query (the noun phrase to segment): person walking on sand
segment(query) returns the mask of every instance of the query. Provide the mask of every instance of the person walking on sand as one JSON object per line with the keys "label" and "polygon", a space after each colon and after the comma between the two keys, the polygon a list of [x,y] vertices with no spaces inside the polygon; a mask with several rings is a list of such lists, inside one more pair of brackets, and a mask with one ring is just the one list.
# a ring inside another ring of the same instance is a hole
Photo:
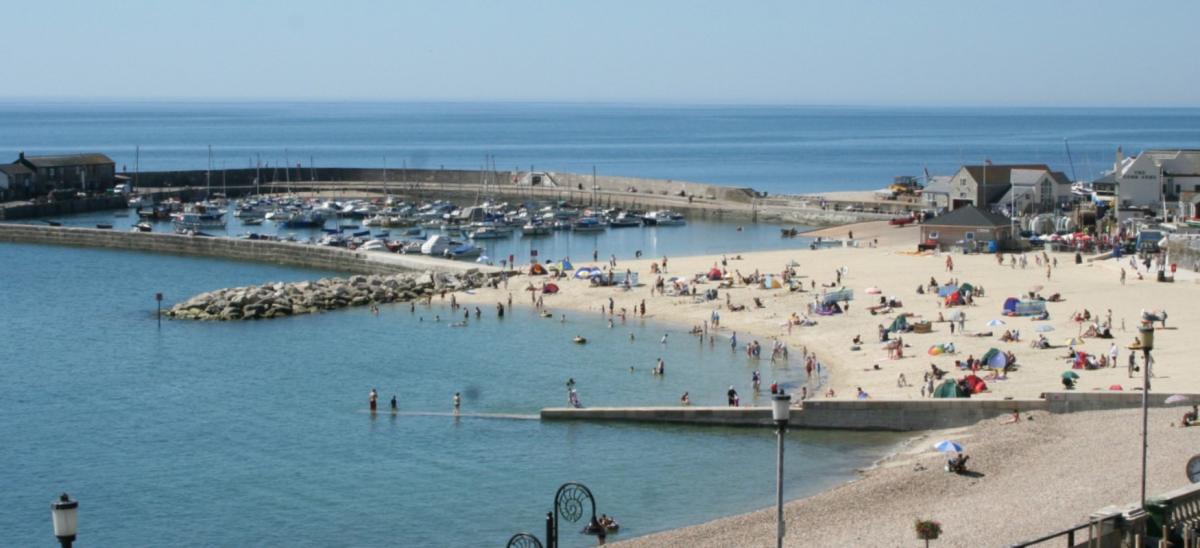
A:
{"label": "person walking on sand", "polygon": [[949,272],[953,272],[953,261],[951,256],[947,255],[945,263],[946,271]]}
{"label": "person walking on sand", "polygon": [[377,404],[378,394],[376,389],[372,388],[369,393],[369,407],[371,412],[374,413],[377,409]]}
{"label": "person walking on sand", "polygon": [[1126,271],[1124,267],[1122,267],[1120,271],[1120,281],[1121,285],[1125,285],[1126,281]]}

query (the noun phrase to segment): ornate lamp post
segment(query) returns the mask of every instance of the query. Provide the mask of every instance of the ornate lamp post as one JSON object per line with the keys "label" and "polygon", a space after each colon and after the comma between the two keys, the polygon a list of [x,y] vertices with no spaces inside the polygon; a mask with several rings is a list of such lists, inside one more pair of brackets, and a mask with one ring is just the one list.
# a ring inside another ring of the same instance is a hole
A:
{"label": "ornate lamp post", "polygon": [[57,501],[52,502],[51,506],[52,514],[52,521],[55,535],[63,548],[71,548],[77,532],[77,513],[78,505],[77,501],[71,500],[67,494],[63,493]]}
{"label": "ornate lamp post", "polygon": [[777,428],[778,447],[777,456],[777,547],[782,548],[785,531],[783,512],[783,481],[784,459],[784,436],[790,417],[790,404],[791,396],[782,392],[772,397],[772,416]]}
{"label": "ornate lamp post", "polygon": [[1151,362],[1151,354],[1154,344],[1154,331],[1152,322],[1144,322],[1139,329],[1139,345],[1144,355],[1143,372],[1142,411],[1142,452],[1141,487],[1141,506],[1144,511],[1146,507],[1146,483],[1148,442],[1147,438],[1148,424],[1148,400],[1150,388],[1149,378]]}
{"label": "ornate lamp post", "polygon": [[544,548],[539,539],[534,535],[527,533],[519,533],[512,536],[506,545],[506,548]]}

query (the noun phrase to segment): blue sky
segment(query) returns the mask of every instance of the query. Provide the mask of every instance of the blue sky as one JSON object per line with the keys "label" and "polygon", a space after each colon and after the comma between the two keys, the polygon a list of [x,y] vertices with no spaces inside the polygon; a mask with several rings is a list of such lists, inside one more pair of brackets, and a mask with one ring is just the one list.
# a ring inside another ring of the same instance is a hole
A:
{"label": "blue sky", "polygon": [[1200,106],[1200,35],[1193,26],[1200,17],[1200,1],[1164,0],[1145,4],[1107,0],[909,1],[743,2],[671,1],[358,1],[195,1],[95,0],[85,2],[0,0],[7,22],[0,34],[9,70],[0,83],[0,99],[61,98],[588,101],[672,103],[754,103],[882,105]]}

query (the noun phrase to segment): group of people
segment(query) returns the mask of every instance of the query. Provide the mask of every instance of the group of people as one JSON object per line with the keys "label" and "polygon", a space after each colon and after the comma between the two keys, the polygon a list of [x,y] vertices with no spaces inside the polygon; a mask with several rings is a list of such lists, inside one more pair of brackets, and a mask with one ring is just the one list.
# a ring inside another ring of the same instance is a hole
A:
{"label": "group of people", "polygon": [[[373,387],[370,391],[368,395],[369,410],[373,414],[377,412],[378,402],[379,395],[377,389]],[[452,399],[453,410],[455,414],[459,413],[461,405],[461,396],[459,392],[455,392]],[[390,400],[390,409],[392,414],[398,413],[398,402],[397,397],[394,393]]]}

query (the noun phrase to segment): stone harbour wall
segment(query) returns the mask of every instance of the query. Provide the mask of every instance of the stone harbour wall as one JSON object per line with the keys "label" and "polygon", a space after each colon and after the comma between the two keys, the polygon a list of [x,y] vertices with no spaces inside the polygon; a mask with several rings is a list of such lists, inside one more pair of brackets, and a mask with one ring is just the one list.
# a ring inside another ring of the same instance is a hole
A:
{"label": "stone harbour wall", "polygon": [[0,223],[0,242],[77,246],[208,257],[261,262],[358,274],[395,274],[415,271],[463,275],[477,272],[490,273],[500,271],[494,267],[431,257],[378,252],[362,252],[333,247],[287,242],[179,235],[175,234],[130,232],[89,228],[59,227]]}

